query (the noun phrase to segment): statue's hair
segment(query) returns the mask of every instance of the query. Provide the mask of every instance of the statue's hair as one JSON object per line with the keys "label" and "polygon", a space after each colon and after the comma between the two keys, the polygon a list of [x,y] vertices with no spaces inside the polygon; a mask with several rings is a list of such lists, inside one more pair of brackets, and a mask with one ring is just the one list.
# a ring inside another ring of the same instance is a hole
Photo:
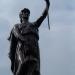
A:
{"label": "statue's hair", "polygon": [[[27,12],[30,16],[30,10],[27,8],[25,8],[21,10],[19,16],[21,20],[22,16],[22,13],[26,13]],[[22,23],[22,20],[21,21]]]}

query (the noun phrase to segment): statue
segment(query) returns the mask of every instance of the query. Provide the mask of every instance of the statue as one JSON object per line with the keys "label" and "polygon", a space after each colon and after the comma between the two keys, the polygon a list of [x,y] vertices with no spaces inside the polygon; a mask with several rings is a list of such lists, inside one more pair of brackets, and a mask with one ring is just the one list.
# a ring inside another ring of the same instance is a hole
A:
{"label": "statue", "polygon": [[22,9],[19,15],[21,23],[19,24],[15,24],[15,25],[11,31],[10,36],[8,40],[10,41],[10,48],[9,57],[11,61],[11,70],[13,74],[14,75],[40,75],[40,57],[39,46],[38,42],[39,38],[38,28],[39,28],[41,24],[48,14],[49,7],[50,3],[49,0],[45,0],[46,4],[46,7],[42,15],[42,16],[39,17],[35,22],[31,23],[27,20],[29,20],[30,12],[31,11],[27,8],[24,8],[23,11]]}

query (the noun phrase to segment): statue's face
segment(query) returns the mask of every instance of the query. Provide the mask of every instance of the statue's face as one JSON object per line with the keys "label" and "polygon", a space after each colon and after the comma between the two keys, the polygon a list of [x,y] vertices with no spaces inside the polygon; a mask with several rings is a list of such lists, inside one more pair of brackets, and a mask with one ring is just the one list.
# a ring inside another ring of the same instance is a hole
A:
{"label": "statue's face", "polygon": [[23,12],[22,14],[22,18],[25,19],[29,19],[30,14],[27,12]]}
{"label": "statue's face", "polygon": [[21,11],[19,15],[21,23],[25,21],[29,20],[30,12],[30,10],[26,8],[25,8],[22,10]]}

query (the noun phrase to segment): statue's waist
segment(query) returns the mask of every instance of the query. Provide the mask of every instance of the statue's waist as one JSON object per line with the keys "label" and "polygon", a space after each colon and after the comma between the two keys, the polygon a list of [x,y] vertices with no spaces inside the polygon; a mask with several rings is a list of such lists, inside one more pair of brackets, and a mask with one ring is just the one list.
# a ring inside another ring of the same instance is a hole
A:
{"label": "statue's waist", "polygon": [[26,33],[24,34],[20,34],[22,35],[18,37],[20,40],[25,41],[28,39],[31,40],[39,40],[39,35],[34,33]]}
{"label": "statue's waist", "polygon": [[26,34],[36,35],[38,37],[39,36],[37,31],[35,30],[36,31],[32,30],[26,30],[28,31],[23,31],[25,32],[21,31],[22,36],[23,35],[28,35]]}

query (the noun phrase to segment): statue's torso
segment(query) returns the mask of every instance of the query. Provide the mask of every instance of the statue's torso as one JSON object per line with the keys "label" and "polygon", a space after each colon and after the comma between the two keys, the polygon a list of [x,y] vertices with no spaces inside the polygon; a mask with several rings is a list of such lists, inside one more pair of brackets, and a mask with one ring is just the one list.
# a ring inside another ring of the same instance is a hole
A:
{"label": "statue's torso", "polygon": [[13,27],[13,32],[15,36],[21,40],[26,40],[24,39],[31,38],[29,39],[36,38],[34,39],[39,40],[38,29],[36,26],[31,23],[26,23],[26,25],[24,24],[19,24],[15,25],[14,29]]}
{"label": "statue's torso", "polygon": [[24,62],[26,59],[28,55],[28,57],[31,56],[34,58],[37,58],[39,60],[40,59],[39,54],[39,50],[38,41],[39,39],[38,30],[33,24],[29,23],[26,24],[28,25],[20,24],[16,25],[14,29],[13,28],[13,32],[15,36],[16,38],[17,36],[18,42],[17,43],[16,52],[20,61],[21,58],[21,62]]}

